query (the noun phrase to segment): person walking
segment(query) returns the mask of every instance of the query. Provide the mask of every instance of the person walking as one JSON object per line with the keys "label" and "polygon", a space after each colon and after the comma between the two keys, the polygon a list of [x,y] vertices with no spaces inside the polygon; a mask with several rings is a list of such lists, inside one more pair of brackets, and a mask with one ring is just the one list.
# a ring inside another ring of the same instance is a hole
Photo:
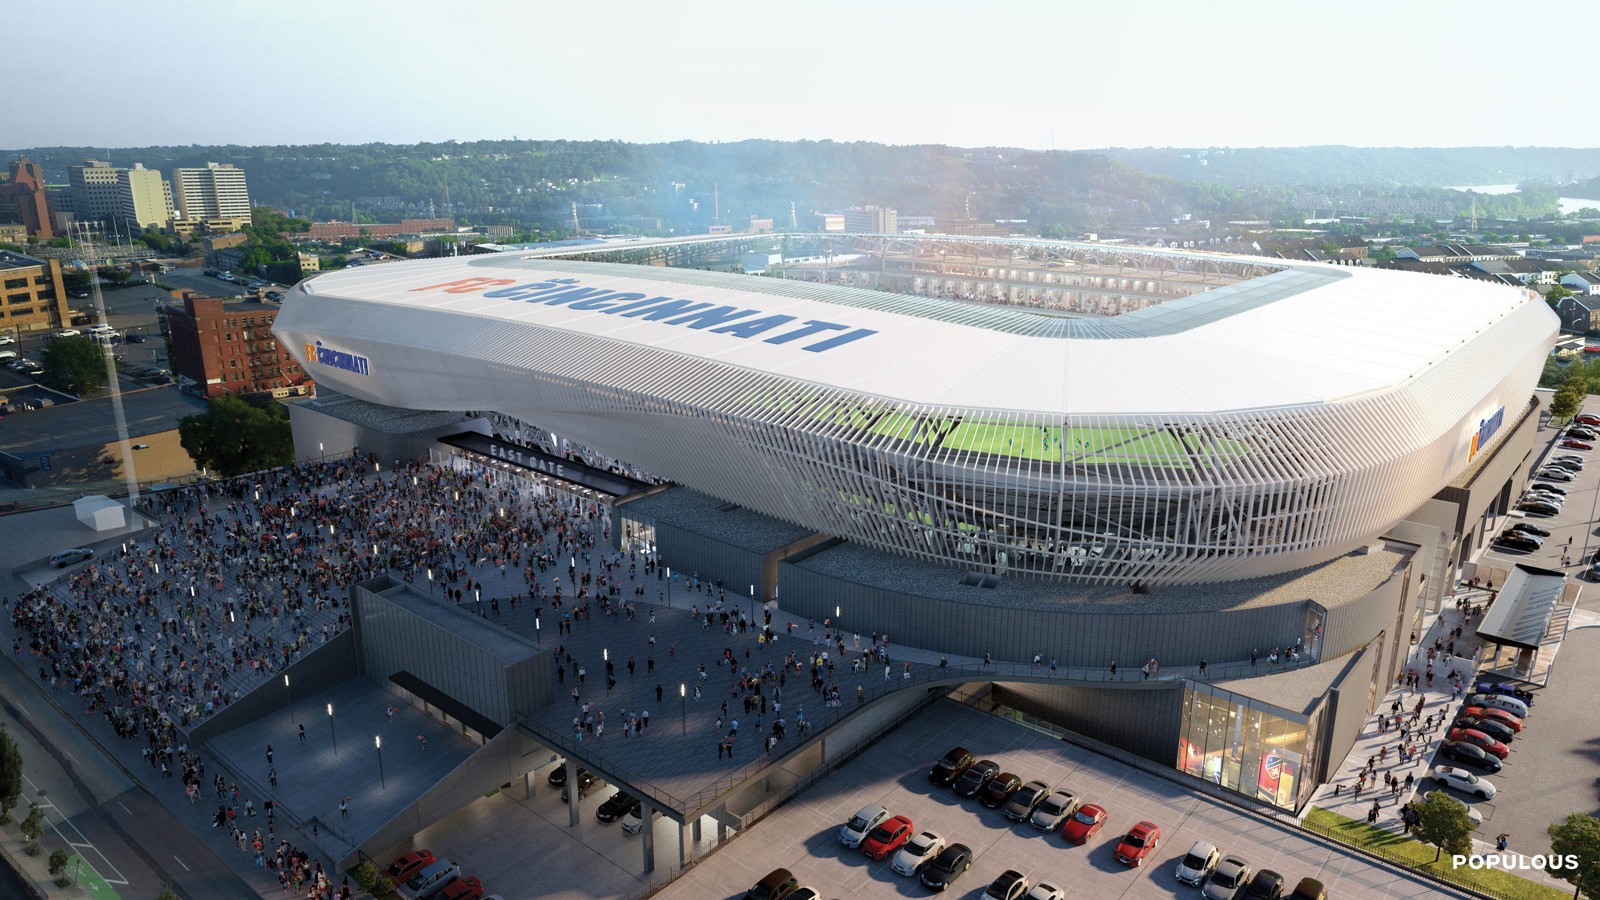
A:
{"label": "person walking", "polygon": [[273,749],[271,745],[267,745],[265,753],[266,759],[270,766],[273,762]]}

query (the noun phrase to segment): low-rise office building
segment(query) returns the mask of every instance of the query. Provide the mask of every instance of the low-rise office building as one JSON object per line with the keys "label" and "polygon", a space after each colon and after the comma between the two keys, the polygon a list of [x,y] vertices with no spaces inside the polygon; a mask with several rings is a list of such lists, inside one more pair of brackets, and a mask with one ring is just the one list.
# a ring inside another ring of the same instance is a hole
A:
{"label": "low-rise office building", "polygon": [[19,332],[57,328],[70,321],[66,292],[63,285],[60,263],[54,259],[40,259],[9,251],[0,251],[0,330]]}

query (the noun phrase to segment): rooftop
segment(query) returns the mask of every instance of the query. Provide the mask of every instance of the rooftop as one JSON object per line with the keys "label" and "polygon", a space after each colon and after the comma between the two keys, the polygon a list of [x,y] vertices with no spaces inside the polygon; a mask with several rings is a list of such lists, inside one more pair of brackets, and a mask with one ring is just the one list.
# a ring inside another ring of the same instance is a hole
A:
{"label": "rooftop", "polygon": [[31,257],[12,251],[0,250],[0,270],[16,268],[41,267],[48,265],[45,261],[37,258]]}
{"label": "rooftop", "polygon": [[[113,442],[119,439],[111,397],[107,396],[11,415],[5,419],[4,451],[16,456],[30,456]],[[207,408],[203,400],[181,393],[175,385],[122,392],[122,401],[130,437],[138,437],[176,429],[179,418],[202,412]]]}

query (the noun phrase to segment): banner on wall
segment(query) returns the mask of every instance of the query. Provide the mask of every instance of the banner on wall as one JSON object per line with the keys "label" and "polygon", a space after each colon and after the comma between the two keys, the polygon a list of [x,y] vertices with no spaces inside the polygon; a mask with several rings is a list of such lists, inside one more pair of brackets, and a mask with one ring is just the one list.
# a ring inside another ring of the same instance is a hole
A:
{"label": "banner on wall", "polygon": [[1284,787],[1292,787],[1297,776],[1300,763],[1300,755],[1292,751],[1273,749],[1267,749],[1260,755],[1257,777],[1258,796],[1276,803],[1281,795],[1279,790]]}

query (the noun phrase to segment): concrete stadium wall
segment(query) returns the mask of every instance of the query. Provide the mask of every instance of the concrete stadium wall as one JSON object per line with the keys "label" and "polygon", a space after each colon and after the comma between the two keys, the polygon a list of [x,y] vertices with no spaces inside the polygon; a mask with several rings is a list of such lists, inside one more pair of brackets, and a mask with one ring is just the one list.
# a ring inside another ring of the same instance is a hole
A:
{"label": "concrete stadium wall", "polygon": [[[1323,704],[1318,771],[1313,773],[1318,782],[1326,782],[1348,754],[1368,721],[1369,712],[1366,708],[1375,664],[1381,666],[1384,657],[1382,642],[1375,639],[1369,646],[1357,652],[1341,677],[1330,690]],[[1385,694],[1387,679],[1380,670],[1377,697],[1381,699]]]}
{"label": "concrete stadium wall", "polygon": [[315,690],[324,690],[358,676],[354,634],[348,628],[316,648],[286,669],[275,674],[237,700],[187,731],[190,745],[198,745],[216,736],[243,726],[289,706],[291,695],[284,689],[283,677],[286,673],[290,678],[291,692],[298,684],[303,694]]}
{"label": "concrete stadium wall", "polygon": [[1336,659],[1367,645],[1377,633],[1386,631],[1392,633],[1402,622],[1407,621],[1412,598],[1411,584],[1415,579],[1414,570],[1409,566],[1363,597],[1328,610],[1324,624],[1322,660]]}
{"label": "concrete stadium wall", "polygon": [[[674,604],[687,607],[690,601],[685,598],[680,605],[677,600],[691,596],[683,588],[685,578],[698,574],[702,579],[714,582],[722,578],[730,603],[735,599],[749,600],[749,586],[756,585],[759,595],[762,583],[762,554],[715,541],[665,522],[655,522],[656,540],[660,558],[669,561],[674,574],[680,576],[674,592]],[[695,594],[695,601],[703,601],[705,594]],[[628,510],[625,506],[620,509],[625,516]]]}
{"label": "concrete stadium wall", "polygon": [[993,702],[1014,708],[1140,757],[1168,766],[1176,764],[1182,715],[1184,681],[1177,681],[1121,686],[1091,687],[1015,682],[995,682],[991,698]]}
{"label": "concrete stadium wall", "polygon": [[[1271,646],[1289,646],[1305,634],[1308,601],[1229,611],[1184,612],[1182,587],[1162,587],[1162,595],[1170,598],[1172,612],[1159,614],[1083,613],[1064,606],[1060,611],[969,604],[880,589],[813,572],[787,562],[778,566],[783,610],[823,621],[841,607],[844,628],[889,633],[892,643],[956,655],[982,657],[987,651],[997,660],[1025,660],[1038,652],[1066,667],[1103,667],[1115,659],[1122,668],[1136,667],[1153,657],[1168,665],[1195,665],[1202,656],[1212,663],[1246,659],[1254,648],[1264,655]],[[1361,641],[1385,625],[1379,622]],[[973,588],[975,601],[982,588]]]}

